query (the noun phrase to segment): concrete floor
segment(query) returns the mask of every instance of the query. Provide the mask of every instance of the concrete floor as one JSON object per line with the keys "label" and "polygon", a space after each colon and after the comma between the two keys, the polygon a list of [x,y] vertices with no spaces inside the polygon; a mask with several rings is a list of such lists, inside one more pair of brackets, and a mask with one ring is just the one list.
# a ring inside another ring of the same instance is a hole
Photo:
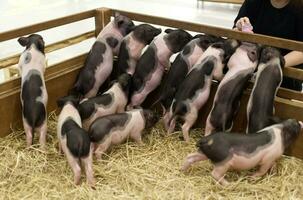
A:
{"label": "concrete floor", "polygon": [[[33,0],[29,1],[15,0],[0,0],[0,32],[13,29],[76,13],[101,7],[106,7],[123,10],[141,13],[186,21],[228,28],[232,27],[233,21],[236,16],[240,6],[232,4],[212,3],[205,3],[203,8],[197,8],[197,4],[196,0],[129,0],[125,1],[121,0],[56,0],[52,1],[42,0]],[[45,31],[40,32],[47,44],[89,31],[94,29],[94,23],[93,19],[83,20],[83,21]],[[92,39],[65,49],[47,54],[49,65],[64,59],[86,52],[90,49],[93,39]],[[22,52],[23,48],[14,39],[12,40],[0,43],[1,50],[0,53],[0,59],[17,53]],[[4,72],[0,70],[0,82],[4,81]]]}

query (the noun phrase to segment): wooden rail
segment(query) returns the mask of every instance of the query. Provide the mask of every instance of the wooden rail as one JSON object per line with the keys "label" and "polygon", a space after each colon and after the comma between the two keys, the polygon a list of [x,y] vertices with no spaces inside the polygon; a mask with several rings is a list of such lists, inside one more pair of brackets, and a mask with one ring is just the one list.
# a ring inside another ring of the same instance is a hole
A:
{"label": "wooden rail", "polygon": [[[76,44],[81,42],[87,39],[94,37],[95,32],[94,31],[90,31],[79,35],[62,40],[48,45],[45,48],[45,53],[49,53],[54,51],[60,49]],[[14,65],[18,63],[20,55],[20,53],[6,58],[0,59],[0,69]]]}
{"label": "wooden rail", "polygon": [[204,2],[209,2],[220,3],[224,3],[239,4],[243,4],[244,0],[197,0],[199,3],[199,1]]}
{"label": "wooden rail", "polygon": [[94,17],[95,15],[95,10],[89,10],[91,11],[87,11],[76,14],[74,14],[67,16],[51,20],[44,22],[39,23],[12,30],[7,31],[0,33],[0,42],[26,35],[37,32],[56,27],[63,25],[69,24],[75,22]]}

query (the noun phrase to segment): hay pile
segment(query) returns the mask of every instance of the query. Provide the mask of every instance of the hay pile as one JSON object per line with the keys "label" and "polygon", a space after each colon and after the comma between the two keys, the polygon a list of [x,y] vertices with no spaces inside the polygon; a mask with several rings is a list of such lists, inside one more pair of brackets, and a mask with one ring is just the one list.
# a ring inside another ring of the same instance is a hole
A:
{"label": "hay pile", "polygon": [[182,134],[178,132],[169,137],[162,137],[163,129],[159,125],[144,137],[145,145],[139,146],[131,141],[113,148],[103,160],[94,162],[94,170],[96,181],[96,190],[90,189],[85,182],[85,177],[82,177],[82,185],[77,187],[73,185],[73,175],[64,156],[59,156],[57,152],[56,123],[56,116],[52,113],[49,118],[48,146],[46,152],[39,150],[38,145],[25,149],[25,136],[22,130],[16,131],[0,141],[0,199],[218,199],[222,198],[227,199],[303,199],[303,162],[299,159],[284,157],[277,163],[277,167],[271,173],[257,180],[252,180],[247,177],[250,172],[229,172],[226,177],[231,183],[228,187],[224,188],[217,184],[210,175],[212,167],[208,161],[199,163],[190,169],[189,173],[183,174],[179,170],[184,158],[187,154],[195,151],[195,142],[199,137],[201,130],[191,131],[191,144],[186,144],[178,138]]}

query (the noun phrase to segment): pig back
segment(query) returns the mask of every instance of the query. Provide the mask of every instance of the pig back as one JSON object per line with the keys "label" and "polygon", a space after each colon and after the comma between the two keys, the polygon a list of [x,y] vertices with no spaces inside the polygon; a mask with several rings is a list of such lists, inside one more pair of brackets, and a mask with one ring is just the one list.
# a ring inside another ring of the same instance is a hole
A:
{"label": "pig back", "polygon": [[83,101],[80,105],[79,103],[78,109],[82,120],[88,119],[95,111],[96,113],[96,107],[100,106],[105,107],[109,106],[112,101],[113,103],[113,98],[111,94],[110,93],[106,93],[92,98],[87,99],[89,100]]}
{"label": "pig back", "polygon": [[188,69],[187,62],[186,62],[181,54],[179,54],[174,61],[171,66],[168,72],[167,77],[164,82],[163,84],[163,88],[161,92],[160,101],[163,106],[167,109],[168,109],[172,102],[176,92],[178,88],[182,82],[185,78],[187,73],[188,73]]}
{"label": "pig back", "polygon": [[232,126],[232,122],[233,118],[237,111],[239,106],[240,100],[249,79],[252,75],[253,71],[250,69],[246,69],[248,70],[243,70],[231,77],[227,81],[227,74],[223,79],[219,85],[216,93],[213,107],[210,114],[210,121],[213,126],[219,131],[223,131],[228,129]]}
{"label": "pig back", "polygon": [[78,157],[76,158],[84,157],[88,156],[90,149],[90,139],[88,135],[73,119],[74,118],[68,117],[64,122],[62,126],[61,133],[62,136],[66,136],[66,141],[68,149],[69,149],[73,156]]}
{"label": "pig back", "polygon": [[32,128],[39,127],[44,121],[46,117],[46,109],[44,104],[43,103],[43,93],[44,83],[42,78],[42,74],[37,70],[33,69],[34,70],[30,70],[23,81],[23,83],[21,93],[21,98],[23,106],[23,115],[26,120],[28,123]]}
{"label": "pig back", "polygon": [[117,62],[116,69],[114,66],[113,70],[114,78],[118,78],[119,75],[126,72],[129,68],[130,67],[128,62],[130,58],[130,54],[128,46],[127,46],[129,42],[129,37],[127,37],[123,39],[120,46],[119,54]]}
{"label": "pig back", "polygon": [[193,98],[198,90],[203,88],[205,86],[205,82],[206,76],[210,76],[212,74],[214,67],[214,61],[211,59],[206,59],[203,61],[197,66],[194,67],[189,73],[181,84],[177,91],[176,96],[176,101],[180,101]]}
{"label": "pig back", "polygon": [[263,69],[257,76],[257,80],[256,81],[252,92],[250,98],[248,105],[249,111],[248,109],[249,127],[249,132],[257,131],[271,124],[269,118],[274,115],[274,99],[276,95],[277,90],[281,84],[282,78],[282,72],[279,65],[270,64]]}
{"label": "pig back", "polygon": [[213,134],[203,138],[197,143],[198,150],[202,152],[214,163],[219,163],[224,161],[232,156],[233,154],[242,155],[242,156],[254,154],[272,144],[274,140],[274,134],[272,130],[266,130],[268,131],[263,131],[253,135],[247,135],[239,133],[233,133],[217,132]]}
{"label": "pig back", "polygon": [[143,54],[138,61],[133,77],[133,87],[134,91],[139,91],[140,88],[144,87],[144,79],[148,77],[156,68],[157,59],[156,56],[156,49],[155,45],[151,44]]}
{"label": "pig back", "polygon": [[96,119],[92,124],[89,129],[89,135],[92,142],[97,142],[97,143],[101,142],[104,138],[112,132],[118,130],[123,130],[127,126],[127,122],[132,118],[132,115],[128,113],[121,113],[117,114],[113,114],[101,117]]}

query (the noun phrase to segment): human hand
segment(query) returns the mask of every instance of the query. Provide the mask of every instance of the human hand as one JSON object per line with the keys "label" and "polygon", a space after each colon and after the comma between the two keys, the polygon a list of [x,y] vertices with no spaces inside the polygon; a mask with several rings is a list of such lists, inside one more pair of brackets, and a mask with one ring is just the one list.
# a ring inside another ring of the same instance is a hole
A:
{"label": "human hand", "polygon": [[234,29],[245,32],[252,33],[253,33],[253,26],[252,26],[248,17],[243,17],[239,19],[236,23],[236,27]]}

